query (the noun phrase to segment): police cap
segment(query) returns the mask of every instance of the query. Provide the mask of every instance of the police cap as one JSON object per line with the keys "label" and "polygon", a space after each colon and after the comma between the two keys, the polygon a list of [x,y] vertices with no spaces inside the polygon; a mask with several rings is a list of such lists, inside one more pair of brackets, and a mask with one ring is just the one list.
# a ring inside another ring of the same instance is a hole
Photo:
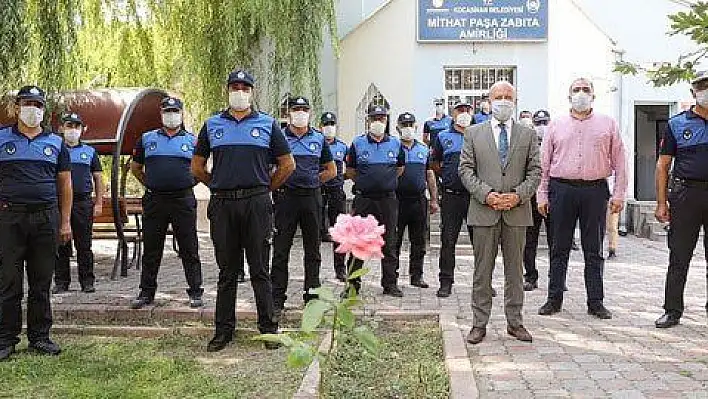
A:
{"label": "police cap", "polygon": [[40,88],[36,86],[32,85],[24,86],[18,91],[17,97],[17,101],[25,99],[26,100],[32,100],[37,101],[45,105],[46,100],[45,99],[45,95],[44,91]]}
{"label": "police cap", "polygon": [[378,105],[371,105],[368,109],[368,116],[379,116],[384,115],[384,116],[388,115],[388,111],[384,106]]}
{"label": "police cap", "polygon": [[165,97],[161,102],[160,106],[162,111],[163,110],[174,109],[178,110],[182,110],[183,108],[183,104],[181,100],[175,97]]}
{"label": "police cap", "polygon": [[550,115],[548,111],[544,110],[539,110],[534,113],[533,118],[533,122],[546,122],[550,121]]}
{"label": "police cap", "polygon": [[67,123],[67,122],[80,124],[83,126],[84,124],[81,118],[77,113],[71,112],[65,112],[61,117],[61,123]]}
{"label": "police cap", "polygon": [[322,125],[331,124],[336,124],[337,122],[337,118],[335,114],[331,112],[326,112],[322,114],[321,119],[321,123]]}
{"label": "police cap", "polygon": [[233,71],[229,74],[227,83],[228,85],[236,83],[241,83],[246,85],[250,87],[254,87],[255,80],[251,74],[246,71],[238,69]]}
{"label": "police cap", "polygon": [[696,72],[694,79],[691,82],[692,86],[697,84],[708,80],[708,70],[702,70],[704,71],[700,71]]}
{"label": "police cap", "polygon": [[454,109],[456,109],[460,107],[472,107],[472,104],[465,99],[461,99],[457,101],[454,106]]}
{"label": "police cap", "polygon": [[403,123],[415,123],[415,117],[412,113],[407,112],[400,114],[398,117],[398,123],[402,124]]}
{"label": "police cap", "polygon": [[289,108],[305,108],[309,110],[310,108],[310,104],[308,99],[304,97],[300,96],[296,96],[298,97],[294,97],[290,98],[289,103]]}

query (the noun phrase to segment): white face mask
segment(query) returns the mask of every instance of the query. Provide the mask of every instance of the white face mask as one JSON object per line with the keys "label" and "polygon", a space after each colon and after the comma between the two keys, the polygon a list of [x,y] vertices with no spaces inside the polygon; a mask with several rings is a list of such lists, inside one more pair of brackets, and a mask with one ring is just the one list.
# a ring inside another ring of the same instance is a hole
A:
{"label": "white face mask", "polygon": [[455,123],[459,126],[463,128],[469,127],[471,125],[472,121],[473,118],[471,114],[466,112],[462,112],[457,115],[455,119]]}
{"label": "white face mask", "polygon": [[300,128],[308,127],[309,121],[309,113],[305,111],[295,111],[290,113],[290,120],[293,126]]}
{"label": "white face mask", "polygon": [[495,119],[501,122],[505,122],[510,119],[514,112],[514,103],[510,100],[503,99],[501,100],[495,100],[491,102],[492,114]]}
{"label": "white face mask", "polygon": [[519,123],[524,126],[529,127],[533,127],[533,123],[531,118],[525,117],[524,118],[520,118]]}
{"label": "white face mask", "polygon": [[166,112],[162,114],[162,122],[164,126],[170,129],[174,129],[180,126],[182,122],[182,114],[179,112]]}
{"label": "white face mask", "polygon": [[442,105],[436,105],[435,109],[437,114],[443,115],[445,112],[444,106]]}
{"label": "white face mask", "polygon": [[71,145],[73,145],[78,144],[81,134],[82,133],[80,128],[76,129],[66,129],[64,132],[64,137],[67,143]]}
{"label": "white face mask", "polygon": [[21,106],[18,117],[27,127],[33,128],[38,127],[42,121],[44,116],[44,109],[33,106]]}
{"label": "white face mask", "polygon": [[251,101],[252,93],[239,90],[229,92],[229,103],[230,107],[237,111],[244,111],[248,109],[251,105]]}
{"label": "white face mask", "polygon": [[415,132],[415,128],[413,127],[401,127],[399,130],[401,139],[407,141],[412,141],[414,137]]}
{"label": "white face mask", "polygon": [[329,139],[336,137],[337,129],[336,130],[336,125],[327,125],[322,128],[323,133],[326,138],[331,138]]}
{"label": "white face mask", "polygon": [[370,125],[370,131],[373,136],[377,137],[381,137],[385,134],[386,124],[382,122],[378,121],[372,121]]}
{"label": "white face mask", "polygon": [[700,91],[695,91],[695,96],[697,104],[704,108],[708,108],[708,90],[704,90]]}
{"label": "white face mask", "polygon": [[573,109],[577,112],[586,112],[590,110],[592,106],[592,102],[593,100],[591,95],[583,92],[572,94],[571,99],[571,104]]}

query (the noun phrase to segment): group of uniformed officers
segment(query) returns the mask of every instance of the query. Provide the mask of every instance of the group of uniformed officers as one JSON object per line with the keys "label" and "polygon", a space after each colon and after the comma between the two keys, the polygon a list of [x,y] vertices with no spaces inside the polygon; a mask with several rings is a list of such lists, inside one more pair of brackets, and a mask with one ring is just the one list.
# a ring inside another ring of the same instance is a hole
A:
{"label": "group of uniformed officers", "polygon": [[[297,227],[302,231],[304,275],[303,298],[306,302],[316,297],[310,290],[320,286],[320,242],[332,240],[326,230],[345,209],[346,198],[343,188],[345,179],[353,180],[353,214],[375,216],[385,227],[381,280],[384,295],[403,297],[398,281],[399,257],[406,228],[410,243],[410,285],[429,288],[423,277],[428,215],[442,210],[438,297],[450,297],[454,281],[455,247],[471,198],[458,173],[466,128],[491,118],[489,101],[483,101],[477,115],[466,101],[457,101],[448,117],[442,100],[436,103],[436,116],[425,123],[423,143],[415,138],[416,116],[406,111],[397,117],[393,134],[387,108],[374,104],[368,109],[367,130],[348,146],[337,137],[337,115],[325,111],[318,128],[312,127],[309,99],[297,96],[289,100],[289,120],[283,130],[276,119],[253,108],[254,77],[245,70],[235,70],[227,78],[229,108],[207,119],[197,137],[183,128],[183,101],[169,96],[161,102],[162,128],[144,133],[136,145],[130,169],[146,190],[143,198],[144,252],[139,294],[130,304],[135,310],[153,302],[157,288],[157,276],[169,224],[173,228],[187,282],[190,307],[202,307],[202,278],[196,229],[196,201],[192,188],[200,181],[212,190],[207,212],[219,272],[214,335],[206,350],[220,351],[232,340],[236,325],[235,304],[237,283],[243,280],[244,254],[255,296],[260,333],[276,333],[287,296],[290,252]],[[58,355],[61,348],[48,338],[52,320],[49,298],[52,274],[55,294],[70,290],[69,260],[72,238],[77,252],[78,277],[82,292],[95,292],[91,240],[93,215],[101,215],[104,187],[97,151],[79,140],[86,126],[79,115],[70,111],[61,116],[60,137],[42,126],[46,97],[40,87],[26,86],[19,89],[14,107],[19,121],[0,130],[0,361],[13,354],[22,326],[21,303],[24,270],[28,278],[27,325],[29,348],[44,354]],[[692,84],[697,106],[673,119],[661,146],[658,219],[672,222],[669,238],[672,259],[667,280],[666,313],[656,327],[676,325],[683,311],[682,294],[688,264],[700,224],[708,225],[705,212],[708,165],[696,155],[706,145],[708,110],[708,74],[702,73]],[[527,231],[525,290],[536,289],[538,274],[534,262],[540,224],[549,211],[545,203],[534,210],[534,225]],[[542,109],[534,114],[522,113],[520,122],[535,129],[542,140],[551,115]],[[347,281],[344,255],[334,253],[336,279]],[[668,162],[676,157],[672,192],[667,196]],[[560,309],[560,302],[551,297],[539,313],[549,314]],[[600,302],[594,314],[610,317]],[[359,280],[351,282],[357,291],[362,287]],[[591,94],[592,85],[581,86],[577,86]],[[266,348],[278,348],[276,343],[266,342]],[[477,342],[483,338],[483,330],[476,335]],[[666,203],[671,202],[671,219]],[[362,266],[357,259],[354,270]]]}

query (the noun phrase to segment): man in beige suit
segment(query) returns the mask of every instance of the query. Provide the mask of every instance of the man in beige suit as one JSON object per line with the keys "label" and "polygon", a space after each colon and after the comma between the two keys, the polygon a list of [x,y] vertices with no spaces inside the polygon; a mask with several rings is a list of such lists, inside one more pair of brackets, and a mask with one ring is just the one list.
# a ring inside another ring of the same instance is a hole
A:
{"label": "man in beige suit", "polygon": [[482,341],[485,336],[492,305],[492,293],[491,280],[499,245],[501,244],[504,262],[505,288],[504,294],[508,333],[521,341],[532,342],[532,336],[522,325],[523,287],[523,255],[526,227],[532,225],[531,199],[539,185],[541,172],[536,132],[512,120],[516,95],[515,88],[508,82],[502,81],[494,84],[490,90],[490,100],[492,104],[492,116],[487,122],[469,127],[466,131],[460,161],[459,172],[461,179],[471,196],[467,221],[473,227],[474,259],[473,291],[472,295],[473,327],[467,338],[468,342],[476,344]]}

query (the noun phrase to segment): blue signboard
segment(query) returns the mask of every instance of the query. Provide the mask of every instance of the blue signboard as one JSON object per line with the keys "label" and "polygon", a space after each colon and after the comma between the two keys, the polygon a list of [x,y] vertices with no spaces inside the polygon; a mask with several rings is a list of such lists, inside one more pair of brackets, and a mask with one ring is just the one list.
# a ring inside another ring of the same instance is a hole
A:
{"label": "blue signboard", "polygon": [[471,42],[500,41],[546,41],[548,34],[548,0],[418,0],[418,41],[425,42],[452,42],[467,41]]}

